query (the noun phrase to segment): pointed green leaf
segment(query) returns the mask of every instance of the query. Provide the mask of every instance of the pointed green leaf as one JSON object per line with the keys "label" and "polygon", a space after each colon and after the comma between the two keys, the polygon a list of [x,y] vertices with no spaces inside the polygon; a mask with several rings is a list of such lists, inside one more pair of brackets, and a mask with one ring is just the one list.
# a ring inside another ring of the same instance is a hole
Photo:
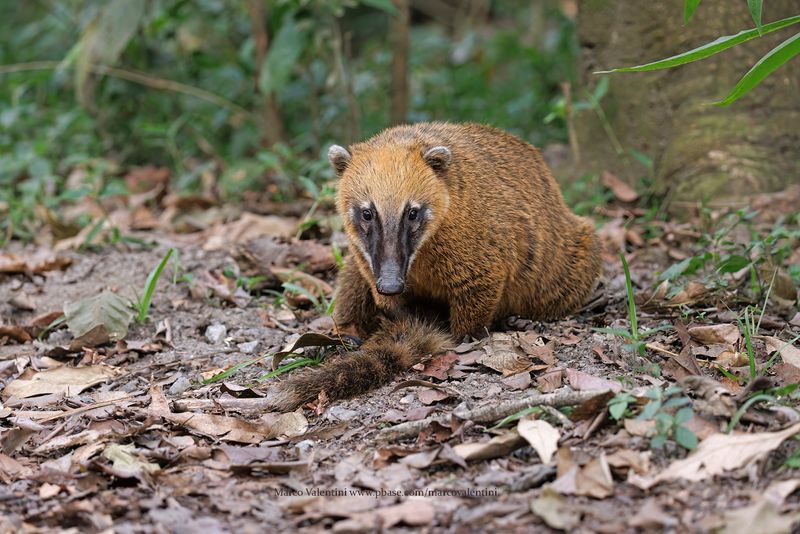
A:
{"label": "pointed green leaf", "polygon": [[756,24],[760,35],[761,34],[762,28],[762,0],[748,0],[748,6],[753,20]]}
{"label": "pointed green leaf", "polygon": [[289,81],[293,70],[306,44],[306,31],[297,24],[293,13],[288,13],[284,18],[264,60],[258,82],[260,91],[265,94],[281,91]]}
{"label": "pointed green leaf", "polygon": [[684,24],[688,24],[689,21],[694,12],[700,4],[701,0],[685,0],[684,5]]}
{"label": "pointed green leaf", "polygon": [[763,81],[763,79],[796,55],[800,54],[800,32],[799,32],[782,43],[769,52],[754,65],[737,84],[728,96],[723,100],[714,104],[721,106],[727,106],[734,102]]}
{"label": "pointed green leaf", "polygon": [[[721,37],[711,42],[689,51],[661,60],[633,67],[627,67],[595,72],[595,74],[602,74],[618,72],[642,72],[668,68],[703,59],[759,36],[758,27],[740,32],[734,35]],[[765,34],[791,25],[800,22],[800,14],[768,24],[761,27],[761,34]]]}

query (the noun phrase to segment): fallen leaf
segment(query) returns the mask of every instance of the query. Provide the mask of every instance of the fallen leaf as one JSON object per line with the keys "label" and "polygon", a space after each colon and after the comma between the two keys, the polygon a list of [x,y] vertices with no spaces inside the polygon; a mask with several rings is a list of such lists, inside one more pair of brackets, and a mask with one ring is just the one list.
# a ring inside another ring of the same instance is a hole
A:
{"label": "fallen leaf", "polygon": [[797,490],[800,485],[800,479],[791,479],[787,480],[776,481],[770,484],[763,493],[764,497],[772,502],[776,506],[782,506],[786,498]]}
{"label": "fallen leaf", "polygon": [[442,400],[449,398],[450,394],[444,391],[439,390],[430,388],[424,388],[419,391],[417,395],[420,401],[424,404],[429,405]]}
{"label": "fallen leaf", "polygon": [[447,380],[448,372],[459,358],[457,354],[451,351],[446,352],[436,356],[424,363],[423,369],[421,370],[421,374],[442,380]]}
{"label": "fallen leaf", "polygon": [[297,219],[270,215],[265,216],[244,212],[239,219],[233,222],[213,227],[206,233],[203,249],[207,251],[223,250],[235,244],[245,242],[263,235],[269,235],[277,237],[289,238],[295,235],[298,223]]}
{"label": "fallen leaf", "polygon": [[537,453],[543,464],[548,464],[557,450],[560,437],[559,431],[544,420],[538,419],[523,418],[518,422],[517,429],[519,435],[523,437]]}
{"label": "fallen leaf", "polygon": [[545,487],[538,498],[531,502],[531,511],[540,518],[550,527],[559,530],[570,531],[579,525],[581,517],[580,511],[569,503],[563,496],[550,487]]}
{"label": "fallen leaf", "polygon": [[99,294],[76,302],[66,303],[63,308],[67,323],[75,338],[71,344],[74,348],[91,347],[111,341],[117,341],[126,337],[128,330],[128,325],[133,316],[132,312],[126,300],[117,294],[106,290]]}
{"label": "fallen leaf", "polygon": [[768,432],[745,434],[715,434],[700,442],[696,450],[684,459],[675,461],[664,471],[654,478],[653,483],[676,479],[684,479],[692,481],[699,481],[735,469],[739,468],[758,460],[776,448],[786,439],[800,432],[800,422],[788,428],[778,432]]}
{"label": "fallen leaf", "polygon": [[735,345],[740,338],[740,333],[737,325],[729,324],[721,324],[719,325],[713,325],[693,327],[688,329],[689,335],[697,342],[705,345],[720,344]]}
{"label": "fallen leaf", "polygon": [[638,193],[627,183],[623,181],[609,171],[604,171],[601,176],[601,183],[606,187],[611,190],[615,197],[622,202],[633,202],[639,198]]}
{"label": "fallen leaf", "polygon": [[466,461],[474,461],[483,460],[505,456],[524,445],[527,441],[519,435],[517,431],[511,431],[495,437],[485,442],[469,442],[456,445],[452,447],[453,451],[461,458]]}
{"label": "fallen leaf", "polygon": [[650,463],[651,451],[637,451],[629,449],[619,449],[605,458],[610,467],[621,469],[631,469],[637,473],[643,475],[650,471]]}
{"label": "fallen leaf", "polygon": [[512,390],[525,390],[529,388],[532,382],[530,373],[519,373],[502,379],[501,381]]}
{"label": "fallen leaf", "polygon": [[558,368],[547,371],[543,374],[537,377],[537,387],[541,393],[550,393],[561,387],[564,373],[562,368]]}
{"label": "fallen leaf", "polygon": [[781,350],[781,357],[784,363],[800,368],[800,349],[799,349],[793,345],[772,336],[760,336],[760,339],[763,339],[767,348],[770,353]]}
{"label": "fallen leaf", "polygon": [[139,454],[136,454],[136,448],[134,444],[122,445],[113,443],[107,445],[101,455],[112,462],[111,468],[115,476],[122,478],[140,478],[160,470],[160,466],[153,462],[148,462],[141,459]]}
{"label": "fallen leaf", "polygon": [[639,508],[636,514],[630,520],[630,526],[646,531],[653,530],[663,531],[673,529],[677,526],[678,522],[675,518],[664,512],[656,499],[650,498],[645,501]]}
{"label": "fallen leaf", "polygon": [[584,372],[575,369],[567,368],[566,373],[567,379],[571,387],[576,390],[583,391],[594,391],[592,390],[603,391],[610,390],[616,392],[622,391],[622,386],[619,382],[608,380],[604,378],[594,376]]}
{"label": "fallen leaf", "polygon": [[606,460],[605,452],[601,452],[600,456],[591,460],[582,468],[578,471],[576,479],[576,494],[601,499],[611,496],[613,493],[614,485],[609,466]]}
{"label": "fallen leaf", "polygon": [[68,397],[74,396],[88,388],[124,374],[125,370],[100,364],[91,366],[77,367],[62,366],[37,372],[32,369],[28,369],[19,377],[6,385],[1,395],[6,399],[11,397],[24,398],[47,394],[58,394]]}
{"label": "fallen leaf", "polygon": [[776,505],[767,499],[757,498],[755,502],[749,506],[726,511],[723,518],[723,526],[719,532],[726,534],[738,534],[744,532],[750,532],[762,534],[789,534],[792,530],[792,525],[800,519],[800,512],[793,512],[782,514]]}

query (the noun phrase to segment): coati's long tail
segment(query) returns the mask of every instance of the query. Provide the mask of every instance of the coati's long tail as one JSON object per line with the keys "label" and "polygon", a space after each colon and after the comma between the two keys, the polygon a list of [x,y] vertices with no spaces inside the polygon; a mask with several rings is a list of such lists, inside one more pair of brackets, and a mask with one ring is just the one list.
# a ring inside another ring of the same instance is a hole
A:
{"label": "coati's long tail", "polygon": [[315,401],[323,390],[330,401],[350,398],[389,383],[394,377],[421,361],[424,356],[441,352],[451,343],[449,336],[439,328],[416,318],[406,318],[397,320],[385,320],[357,351],[344,355],[317,368],[310,368],[293,375],[274,387],[269,396],[275,409],[282,412],[290,411],[304,404]]}

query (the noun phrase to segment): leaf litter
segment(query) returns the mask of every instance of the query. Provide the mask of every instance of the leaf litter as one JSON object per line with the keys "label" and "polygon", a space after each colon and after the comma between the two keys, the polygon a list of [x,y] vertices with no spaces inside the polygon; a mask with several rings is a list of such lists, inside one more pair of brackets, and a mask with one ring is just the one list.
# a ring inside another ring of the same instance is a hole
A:
{"label": "leaf litter", "polygon": [[[157,236],[155,250],[118,247],[95,252],[3,251],[0,266],[0,383],[3,390],[0,408],[0,480],[8,485],[6,513],[15,526],[26,522],[50,529],[69,520],[90,531],[98,525],[167,525],[213,529],[323,527],[360,532],[392,527],[558,529],[595,528],[688,529],[700,523],[725,530],[750,523],[785,532],[797,518],[794,435],[800,431],[787,395],[746,406],[748,398],[779,393],[749,388],[746,339],[734,316],[727,315],[725,293],[703,281],[660,284],[654,274],[691,255],[691,231],[684,226],[661,221],[663,236],[645,241],[643,229],[626,223],[611,225],[614,247],[629,249],[639,295],[648,295],[639,320],[648,329],[667,319],[676,330],[654,334],[642,359],[613,336],[594,331],[596,325],[626,324],[625,287],[611,283],[602,288],[607,306],[552,323],[521,322],[433,357],[388,387],[356,399],[280,414],[265,411],[272,379],[263,376],[302,356],[330,354],[330,346],[342,345],[312,300],[297,293],[281,304],[274,300],[285,282],[303,287],[312,297],[330,299],[335,261],[327,244],[297,237],[297,219],[223,215],[215,203],[199,198],[194,201],[169,200],[166,217],[138,210],[127,228],[201,228],[203,234]],[[788,388],[797,365],[798,312],[769,309],[752,344],[757,370]],[[666,448],[651,448],[651,442],[674,411],[664,400],[652,420],[638,418],[652,400],[647,391],[677,386],[695,413],[686,425],[702,440],[693,452],[679,448],[668,436]],[[170,246],[179,251],[180,268],[159,281],[149,322],[132,323],[127,301]],[[609,416],[607,403],[625,393],[632,398],[619,422]],[[633,203],[635,194],[606,176],[607,185],[621,202]],[[215,344],[204,335],[212,324],[224,327],[225,335]],[[747,499],[745,506],[718,505],[708,494],[730,503]],[[64,302],[68,328],[55,324]],[[734,416],[741,417],[732,434],[724,433]],[[781,274],[780,299],[791,294]],[[562,399],[551,406],[523,400]],[[686,323],[681,314],[705,306]],[[746,473],[764,492],[751,492]],[[622,272],[613,261],[605,267],[617,276]],[[410,423],[409,435],[390,432]]]}

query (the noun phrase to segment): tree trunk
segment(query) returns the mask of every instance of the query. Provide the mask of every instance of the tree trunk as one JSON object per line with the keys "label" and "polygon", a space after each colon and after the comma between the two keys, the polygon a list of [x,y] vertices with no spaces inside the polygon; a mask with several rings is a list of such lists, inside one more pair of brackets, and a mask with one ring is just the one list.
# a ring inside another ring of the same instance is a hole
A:
{"label": "tree trunk", "polygon": [[410,13],[409,0],[392,0],[398,12],[394,16],[391,22],[391,37],[393,49],[391,72],[391,101],[390,120],[392,124],[401,124],[406,122],[409,94],[409,78],[408,74],[409,52]]}
{"label": "tree trunk", "polygon": [[[263,0],[250,0],[248,6],[251,22],[251,29],[255,43],[255,87],[258,92],[258,82],[260,75],[269,46],[269,37],[266,27],[266,17]],[[262,145],[268,148],[280,142],[284,142],[286,137],[284,124],[274,92],[263,95],[263,119],[260,125],[261,129]]]}
{"label": "tree trunk", "polygon": [[[798,30],[792,27],[754,40],[698,62],[668,70],[610,75],[610,90],[601,103],[607,123],[594,111],[584,111],[576,119],[576,132],[581,156],[580,169],[595,172],[609,170],[633,184],[648,172],[629,153],[633,148],[651,157],[654,163],[654,192],[663,197],[670,211],[680,211],[704,201],[714,205],[744,204],[753,193],[779,190],[800,180],[800,57],[785,64],[753,91],[727,108],[709,104],[725,97],[735,84],[764,54]],[[632,3],[619,0],[579,0],[578,35],[581,47],[579,74],[584,87],[593,88],[601,78],[592,71],[642,64],[671,56],[713,40],[754,26],[745,2],[726,0],[703,0],[687,27],[682,26],[683,0]],[[764,3],[764,23],[800,13],[798,0],[772,0]],[[574,98],[583,101],[583,89]],[[618,156],[619,145],[627,154]],[[615,150],[614,135],[620,140]]]}

